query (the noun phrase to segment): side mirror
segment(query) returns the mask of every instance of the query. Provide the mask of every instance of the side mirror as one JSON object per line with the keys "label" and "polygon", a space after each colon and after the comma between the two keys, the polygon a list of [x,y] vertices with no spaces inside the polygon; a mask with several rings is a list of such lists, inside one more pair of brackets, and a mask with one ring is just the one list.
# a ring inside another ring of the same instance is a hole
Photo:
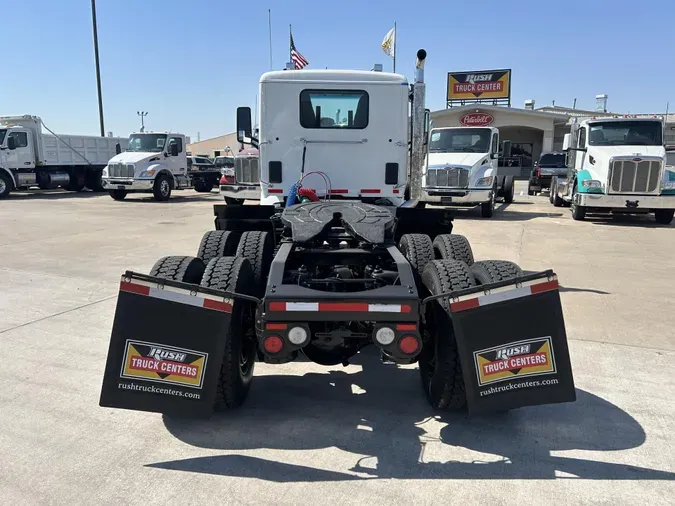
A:
{"label": "side mirror", "polygon": [[565,151],[569,150],[571,143],[571,133],[567,133],[564,135],[563,146],[562,148],[564,152]]}
{"label": "side mirror", "polygon": [[115,148],[116,155],[121,153],[121,147],[120,143],[116,143]]}
{"label": "side mirror", "polygon": [[252,137],[252,132],[251,107],[238,107],[237,110],[236,124],[237,138],[238,142],[243,143],[247,143],[246,141]]}
{"label": "side mirror", "polygon": [[14,150],[16,149],[16,145],[15,138],[11,136],[7,138],[7,148],[10,150]]}
{"label": "side mirror", "polygon": [[502,141],[502,146],[503,158],[507,158],[511,157],[511,150],[512,146],[511,145],[511,141],[507,140]]}
{"label": "side mirror", "polygon": [[499,158],[499,154],[497,153],[491,153],[490,158],[493,159],[497,159]]}
{"label": "side mirror", "polygon": [[172,143],[170,146],[170,155],[174,157],[178,156],[178,146],[176,143]]}

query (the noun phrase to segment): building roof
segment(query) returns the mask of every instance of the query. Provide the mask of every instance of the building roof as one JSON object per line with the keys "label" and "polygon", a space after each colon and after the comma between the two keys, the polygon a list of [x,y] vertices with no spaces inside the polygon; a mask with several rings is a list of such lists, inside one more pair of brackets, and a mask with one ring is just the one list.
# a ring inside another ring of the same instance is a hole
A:
{"label": "building roof", "polygon": [[498,106],[483,104],[470,104],[464,106],[442,109],[431,113],[432,118],[443,116],[450,113],[478,111],[480,112],[485,111],[502,112],[526,115],[562,121],[559,114],[554,114],[537,110],[522,109],[513,107]]}
{"label": "building roof", "polygon": [[405,76],[398,74],[372,71],[352,70],[285,70],[283,71],[274,71],[263,74],[260,79],[260,83],[266,82],[293,81],[315,81],[319,82],[336,81],[343,81],[377,83],[381,83],[385,84],[390,83],[407,84],[408,80]]}

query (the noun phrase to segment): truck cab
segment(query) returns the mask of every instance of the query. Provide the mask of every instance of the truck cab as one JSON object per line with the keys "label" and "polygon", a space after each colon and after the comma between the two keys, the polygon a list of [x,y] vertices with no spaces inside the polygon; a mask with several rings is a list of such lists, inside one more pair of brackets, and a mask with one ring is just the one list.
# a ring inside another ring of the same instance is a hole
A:
{"label": "truck cab", "polygon": [[157,200],[169,200],[172,189],[179,189],[189,186],[185,138],[182,134],[163,132],[138,132],[130,134],[127,150],[113,157],[103,171],[102,179],[104,187],[114,200],[123,200],[128,193],[139,192],[152,192]]}
{"label": "truck cab", "polygon": [[551,199],[555,205],[570,204],[574,220],[583,220],[587,213],[618,213],[641,214],[654,213],[657,223],[668,224],[673,220],[675,205],[675,172],[668,170],[666,163],[666,152],[663,142],[663,120],[657,117],[648,118],[633,116],[587,119],[571,125],[571,132],[565,135],[563,147],[567,155],[567,176],[553,181]]}
{"label": "truck cab", "polygon": [[[408,134],[408,81],[403,75],[367,71],[303,70],[268,72],[260,78],[260,98],[259,139],[252,139],[253,146],[260,148],[260,198],[264,204],[281,203],[295,199],[298,183],[315,191],[317,195],[337,199],[386,200],[394,206],[401,205],[406,181]],[[250,108],[241,108],[238,112],[238,136],[241,141],[252,136]]]}
{"label": "truck cab", "polygon": [[508,203],[513,200],[513,179],[509,177],[509,187],[498,178],[499,140],[499,130],[493,127],[449,127],[431,129],[428,142],[428,150],[422,184],[424,202],[453,206],[473,206],[480,205],[483,217],[492,217],[496,201],[500,191],[508,193],[503,196]]}

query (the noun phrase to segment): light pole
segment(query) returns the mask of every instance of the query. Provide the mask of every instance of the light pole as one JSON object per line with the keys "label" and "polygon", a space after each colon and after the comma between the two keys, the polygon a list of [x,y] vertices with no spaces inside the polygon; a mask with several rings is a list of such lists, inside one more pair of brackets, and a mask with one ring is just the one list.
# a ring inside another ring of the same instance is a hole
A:
{"label": "light pole", "polygon": [[146,111],[137,111],[137,115],[141,117],[142,125],[141,130],[139,131],[144,132],[144,117],[148,115],[148,112]]}
{"label": "light pole", "polygon": [[96,75],[97,81],[98,103],[99,110],[100,132],[101,136],[105,137],[103,110],[101,87],[101,81],[99,59],[96,11],[95,0],[91,0],[92,19],[93,29],[93,36],[95,60]]}

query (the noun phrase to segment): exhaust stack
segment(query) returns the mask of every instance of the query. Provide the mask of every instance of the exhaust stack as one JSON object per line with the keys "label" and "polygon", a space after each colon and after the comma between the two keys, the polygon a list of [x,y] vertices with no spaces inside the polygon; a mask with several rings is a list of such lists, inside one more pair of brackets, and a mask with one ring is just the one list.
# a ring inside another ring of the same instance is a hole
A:
{"label": "exhaust stack", "polygon": [[412,199],[420,199],[422,196],[422,179],[425,156],[426,145],[425,108],[425,96],[424,65],[427,54],[424,49],[420,49],[417,53],[415,76],[412,93],[411,118],[411,145],[410,168],[410,194]]}

